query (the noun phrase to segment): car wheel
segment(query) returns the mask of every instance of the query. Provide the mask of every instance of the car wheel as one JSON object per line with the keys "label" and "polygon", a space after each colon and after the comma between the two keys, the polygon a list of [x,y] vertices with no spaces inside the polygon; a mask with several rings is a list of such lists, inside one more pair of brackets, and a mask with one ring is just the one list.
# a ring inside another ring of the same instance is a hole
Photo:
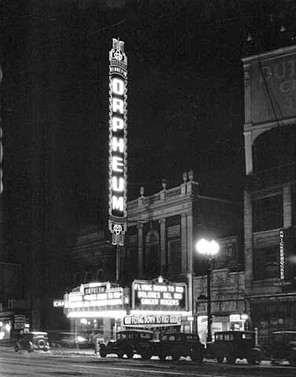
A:
{"label": "car wheel", "polygon": [[39,339],[41,340],[38,340],[37,344],[38,348],[43,350],[45,348],[46,344],[46,343],[43,339]]}
{"label": "car wheel", "polygon": [[231,355],[229,356],[227,356],[226,360],[227,358],[227,363],[230,364],[235,364],[236,359],[237,358]]}
{"label": "car wheel", "polygon": [[142,359],[147,360],[149,360],[150,359],[152,355],[151,356],[151,351],[148,349],[144,349],[146,350],[142,350],[141,355]]}
{"label": "car wheel", "polygon": [[132,348],[128,348],[126,352],[126,354],[128,359],[132,359],[134,355],[134,353]]}
{"label": "car wheel", "polygon": [[203,361],[203,356],[200,352],[196,351],[194,352],[193,352],[191,357],[192,361],[194,361],[200,363]]}
{"label": "car wheel", "polygon": [[107,355],[107,349],[105,345],[101,345],[99,351],[100,356],[102,357],[106,357]]}
{"label": "car wheel", "polygon": [[224,357],[225,356],[218,356],[216,357],[217,359],[218,364],[219,363],[223,363]]}
{"label": "car wheel", "polygon": [[260,364],[260,360],[257,358],[255,358],[257,357],[253,355],[248,357],[247,358],[247,362],[251,365],[258,365]]}
{"label": "car wheel", "polygon": [[161,361],[165,361],[166,357],[166,354],[163,352],[161,352],[159,356],[159,357]]}
{"label": "car wheel", "polygon": [[256,363],[256,360],[252,357],[248,357],[247,360],[248,364],[253,365],[257,364]]}
{"label": "car wheel", "polygon": [[292,366],[296,366],[296,353],[290,355],[288,360],[290,365]]}
{"label": "car wheel", "polygon": [[177,352],[176,352],[172,354],[172,359],[175,361],[179,361],[180,357],[180,354]]}
{"label": "car wheel", "polygon": [[121,350],[117,352],[118,359],[119,358],[121,358],[122,359],[124,355],[123,350],[122,352]]}

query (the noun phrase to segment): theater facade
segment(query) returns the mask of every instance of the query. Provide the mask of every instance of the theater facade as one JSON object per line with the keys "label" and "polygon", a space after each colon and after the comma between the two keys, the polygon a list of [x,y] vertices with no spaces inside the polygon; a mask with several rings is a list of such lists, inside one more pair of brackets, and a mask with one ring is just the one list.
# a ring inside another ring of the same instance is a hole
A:
{"label": "theater facade", "polygon": [[188,299],[187,284],[178,282],[171,282],[160,276],[152,280],[134,280],[130,287],[124,288],[115,283],[105,282],[82,284],[71,291],[64,296],[64,313],[70,320],[71,332],[83,337],[92,342],[94,337],[96,336],[105,341],[115,338],[116,331],[127,329],[149,329],[154,331],[157,336],[157,332],[174,330],[187,331],[191,328],[192,314],[188,309]]}

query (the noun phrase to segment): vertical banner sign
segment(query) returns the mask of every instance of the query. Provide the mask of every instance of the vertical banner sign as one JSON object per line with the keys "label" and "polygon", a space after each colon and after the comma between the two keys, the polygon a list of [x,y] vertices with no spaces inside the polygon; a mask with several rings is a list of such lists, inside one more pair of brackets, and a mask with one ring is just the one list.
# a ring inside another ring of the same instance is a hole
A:
{"label": "vertical banner sign", "polygon": [[112,244],[117,245],[124,245],[124,235],[127,228],[126,221],[127,215],[126,211],[127,191],[127,58],[124,52],[124,43],[118,39],[113,39],[112,48],[109,53],[109,229],[112,234]]}
{"label": "vertical banner sign", "polygon": [[[1,111],[0,113],[0,195],[2,194],[3,188],[3,173],[2,166],[3,154],[2,137],[2,122]],[[0,84],[1,86],[2,78],[2,69],[0,65]],[[1,110],[1,104],[0,106],[0,112]]]}
{"label": "vertical banner sign", "polygon": [[279,233],[279,256],[280,280],[285,280],[285,234],[283,229],[281,229]]}

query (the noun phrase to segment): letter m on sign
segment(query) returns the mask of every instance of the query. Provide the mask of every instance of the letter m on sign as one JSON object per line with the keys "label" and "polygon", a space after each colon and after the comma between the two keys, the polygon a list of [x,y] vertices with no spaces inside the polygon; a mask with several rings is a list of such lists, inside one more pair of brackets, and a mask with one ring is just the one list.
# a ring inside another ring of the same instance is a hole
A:
{"label": "letter m on sign", "polygon": [[122,212],[123,212],[124,208],[123,207],[123,197],[121,197],[113,196],[112,199],[112,209],[114,210],[118,210]]}

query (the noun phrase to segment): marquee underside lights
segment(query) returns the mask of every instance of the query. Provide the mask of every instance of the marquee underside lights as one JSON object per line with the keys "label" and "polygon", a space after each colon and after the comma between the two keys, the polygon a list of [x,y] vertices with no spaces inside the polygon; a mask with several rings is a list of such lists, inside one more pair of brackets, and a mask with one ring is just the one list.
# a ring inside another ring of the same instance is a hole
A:
{"label": "marquee underside lights", "polygon": [[127,215],[126,211],[127,193],[127,58],[124,52],[124,43],[118,39],[113,39],[112,48],[109,53],[109,229],[112,234],[112,243],[116,245],[124,245],[124,235],[127,229],[126,220]]}

